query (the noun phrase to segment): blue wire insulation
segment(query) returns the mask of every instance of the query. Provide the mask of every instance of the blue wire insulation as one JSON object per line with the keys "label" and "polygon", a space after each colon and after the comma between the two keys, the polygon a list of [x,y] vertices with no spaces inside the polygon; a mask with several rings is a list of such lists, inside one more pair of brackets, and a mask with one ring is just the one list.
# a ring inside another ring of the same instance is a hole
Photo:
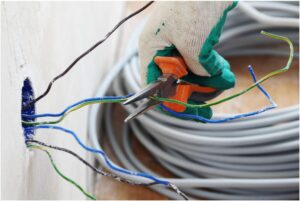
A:
{"label": "blue wire insulation", "polygon": [[125,169],[119,167],[114,165],[108,158],[107,154],[104,151],[95,149],[91,147],[89,147],[82,143],[82,142],[74,131],[58,126],[46,125],[38,125],[40,126],[29,127],[24,129],[30,129],[28,128],[35,129],[52,129],[59,130],[72,135],[79,144],[82,147],[86,150],[90,152],[99,154],[103,156],[105,160],[105,161],[110,168],[119,172],[131,175],[139,176],[150,179],[158,183],[159,184],[165,185],[169,185],[171,183],[167,182],[169,181],[161,180],[153,176],[146,173],[135,172]]}
{"label": "blue wire insulation", "polygon": [[[209,123],[221,123],[226,122],[237,119],[251,116],[256,115],[275,108],[277,107],[276,103],[273,101],[271,97],[265,89],[259,84],[257,84],[257,86],[261,92],[265,95],[271,104],[271,106],[268,106],[263,109],[258,110],[253,112],[245,113],[236,115],[222,119],[208,119],[201,116],[189,114],[181,113],[176,112],[167,107],[162,104],[160,104],[160,107],[164,110],[166,111],[173,116],[181,118],[194,120],[198,120],[202,122]],[[249,64],[248,69],[254,82],[256,82],[256,77],[252,67]]]}
{"label": "blue wire insulation", "polygon": [[[22,117],[31,119],[43,117],[57,117],[62,116],[69,110],[78,105],[92,101],[98,101],[110,99],[122,99],[127,98],[135,94],[132,93],[124,96],[109,96],[93,98],[90,98],[79,101],[69,106],[59,113],[52,113],[36,114],[32,115],[28,114],[22,114]],[[268,107],[262,110],[261,110],[254,112],[244,114],[240,114],[243,116],[238,115],[235,117],[231,117],[227,118],[220,122],[224,122],[239,118],[255,115],[266,111],[275,108],[276,106],[271,97],[265,90],[262,86],[258,84],[258,87],[267,98],[268,98],[272,105],[272,107]],[[180,113],[176,114],[177,113],[161,105],[162,108],[175,116],[181,117],[189,119],[195,119],[208,123],[220,123],[215,120],[212,120],[201,117],[199,118],[192,118],[196,116],[191,116],[187,114]],[[248,69],[251,75],[254,82],[256,82],[256,77],[253,70],[251,66],[249,66]]]}
{"label": "blue wire insulation", "polygon": [[186,119],[194,120],[198,120],[202,122],[209,123],[222,123],[237,119],[251,116],[259,114],[272,109],[276,108],[276,106],[269,106],[263,109],[252,112],[235,115],[234,116],[222,119],[208,119],[201,116],[189,114],[181,113],[176,112],[168,108],[162,104],[160,104],[160,107],[164,110],[166,111],[173,116]]}
{"label": "blue wire insulation", "polygon": [[61,112],[59,113],[51,113],[37,114],[33,115],[27,114],[22,114],[22,117],[27,118],[31,118],[48,117],[56,117],[63,116],[66,112],[74,107],[83,103],[89,102],[92,101],[98,101],[110,99],[122,99],[127,98],[133,95],[132,93],[124,96],[109,96],[93,98],[90,98],[79,101],[69,106]]}
{"label": "blue wire insulation", "polygon": [[[275,104],[271,97],[263,87],[259,84],[257,86],[260,90],[268,99],[272,105],[276,105],[276,102]],[[251,65],[250,66],[249,64],[248,69],[255,84],[257,81],[255,74]]]}

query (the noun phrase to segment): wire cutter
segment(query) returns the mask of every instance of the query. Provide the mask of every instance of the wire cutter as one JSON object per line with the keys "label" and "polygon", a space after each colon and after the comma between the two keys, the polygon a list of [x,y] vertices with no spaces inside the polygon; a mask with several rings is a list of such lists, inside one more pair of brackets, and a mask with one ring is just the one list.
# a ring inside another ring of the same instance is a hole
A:
{"label": "wire cutter", "polygon": [[[201,86],[180,80],[183,77],[188,74],[187,67],[182,57],[169,57],[155,56],[154,61],[158,66],[162,72],[162,75],[154,82],[150,84],[123,103],[125,105],[147,98],[146,102],[142,103],[138,108],[125,119],[125,123],[132,119],[145,112],[155,106],[162,102],[150,98],[151,96],[155,96],[174,99],[186,103],[190,99],[196,101],[201,102],[209,100],[219,95],[222,91],[214,89],[215,88]],[[181,112],[185,111],[186,107],[175,103],[164,102],[162,104],[176,112]]]}

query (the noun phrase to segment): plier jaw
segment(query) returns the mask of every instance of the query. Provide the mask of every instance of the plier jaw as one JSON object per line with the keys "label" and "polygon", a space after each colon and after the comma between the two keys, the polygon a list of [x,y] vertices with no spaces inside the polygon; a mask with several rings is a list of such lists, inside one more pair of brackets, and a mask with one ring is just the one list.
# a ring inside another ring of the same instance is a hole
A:
{"label": "plier jaw", "polygon": [[144,113],[156,105],[158,105],[160,102],[161,101],[157,101],[152,99],[148,99],[146,102],[138,106],[138,108],[137,108],[128,116],[127,117],[124,121],[125,122],[127,122]]}
{"label": "plier jaw", "polygon": [[158,78],[157,81],[147,86],[141,91],[136,94],[123,103],[125,105],[147,98],[148,100],[142,104],[132,113],[125,119],[125,123],[139,115],[144,113],[156,105],[158,105],[161,101],[157,101],[150,98],[152,96],[164,97],[168,97],[173,96],[176,92],[176,85],[177,79],[174,75],[170,74],[164,74]]}
{"label": "plier jaw", "polygon": [[152,96],[167,97],[169,97],[175,94],[177,78],[171,74],[164,74],[158,78],[155,82],[148,85],[143,89],[142,90],[131,97],[123,103],[125,105],[141,100],[145,98],[148,98]]}

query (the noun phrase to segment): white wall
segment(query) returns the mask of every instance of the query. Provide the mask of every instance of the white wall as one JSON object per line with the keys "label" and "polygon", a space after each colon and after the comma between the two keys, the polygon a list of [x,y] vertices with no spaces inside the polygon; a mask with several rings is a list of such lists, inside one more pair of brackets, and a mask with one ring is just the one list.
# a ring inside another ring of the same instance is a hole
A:
{"label": "white wall", "polygon": [[[53,3],[45,2],[25,2],[21,3],[11,2],[1,2],[1,9],[1,96],[2,103],[1,120],[2,125],[1,132],[1,182],[2,199],[83,199],[84,197],[77,189],[59,177],[54,171],[47,157],[43,152],[27,150],[24,143],[23,133],[20,120],[21,90],[23,81],[27,76],[31,79],[36,96],[41,94],[46,88],[49,81],[66,67],[76,57],[101,38],[121,19],[124,3],[120,2],[90,2],[86,3],[80,2],[57,2]],[[60,112],[68,105],[81,99],[92,97],[95,88],[103,78],[107,69],[112,66],[120,32],[119,30],[116,34],[82,61],[67,75],[55,83],[50,94],[36,105],[37,113],[52,112]],[[82,185],[86,188],[86,168],[74,159],[63,153],[51,150],[59,168],[67,175]],[[72,137],[61,132],[48,130],[38,130],[35,138],[54,145],[71,148],[82,156],[86,156],[86,152],[77,145]],[[86,124],[88,107],[67,117],[61,125],[76,131],[85,143],[87,139]]]}

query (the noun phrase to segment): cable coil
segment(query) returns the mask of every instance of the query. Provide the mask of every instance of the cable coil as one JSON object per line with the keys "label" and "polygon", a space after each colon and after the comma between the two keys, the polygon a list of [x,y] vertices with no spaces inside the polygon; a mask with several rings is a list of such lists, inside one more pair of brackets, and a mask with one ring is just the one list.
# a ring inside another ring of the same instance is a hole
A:
{"label": "cable coil", "polygon": [[[133,151],[131,145],[132,133],[140,141],[159,163],[176,176],[176,178],[163,178],[176,185],[192,198],[240,200],[253,199],[267,199],[271,200],[288,199],[299,199],[299,106],[297,105],[282,109],[277,109],[260,115],[219,124],[206,124],[178,119],[153,110],[124,125],[122,133],[117,133],[113,116],[113,108],[111,104],[99,104],[91,106],[89,117],[89,136],[94,148],[102,149],[100,141],[102,133],[106,133],[109,142],[115,155],[125,168],[135,171],[145,172],[160,178],[161,176],[152,171],[139,160]],[[216,49],[222,56],[264,55],[286,56],[286,53],[271,48],[278,42],[270,39],[257,40],[261,29],[290,38],[296,46],[299,42],[299,27],[298,23],[299,15],[299,4],[294,2],[239,2],[240,6],[229,14],[220,42]],[[129,43],[126,56],[109,73],[97,91],[96,96],[101,97],[107,95],[122,95],[140,91],[138,58],[137,49],[137,38],[143,26],[140,26]],[[152,189],[171,198],[178,199],[178,195],[168,189],[157,186],[151,186]],[[125,178],[138,182],[151,182],[146,178],[142,178],[136,175],[128,175],[111,171]],[[97,159],[103,166],[109,169],[100,155]],[[125,108],[129,112],[133,111],[137,105],[132,105]],[[225,118],[227,114],[215,114],[214,118]],[[281,21],[287,23],[274,23],[274,19]],[[117,140],[120,135],[122,140]],[[259,47],[262,43],[265,47]]]}

